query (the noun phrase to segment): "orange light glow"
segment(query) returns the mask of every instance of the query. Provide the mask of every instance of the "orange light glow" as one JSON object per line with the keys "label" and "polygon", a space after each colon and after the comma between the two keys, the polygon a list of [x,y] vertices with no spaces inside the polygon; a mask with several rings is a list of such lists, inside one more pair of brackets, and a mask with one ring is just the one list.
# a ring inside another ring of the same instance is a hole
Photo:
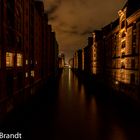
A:
{"label": "orange light glow", "polygon": [[23,65],[23,58],[22,54],[18,53],[17,54],[17,66],[19,67]]}
{"label": "orange light glow", "polygon": [[34,70],[31,71],[31,76],[34,77],[35,75]]}
{"label": "orange light glow", "polygon": [[14,65],[14,53],[8,52],[6,52],[6,67],[13,67]]}

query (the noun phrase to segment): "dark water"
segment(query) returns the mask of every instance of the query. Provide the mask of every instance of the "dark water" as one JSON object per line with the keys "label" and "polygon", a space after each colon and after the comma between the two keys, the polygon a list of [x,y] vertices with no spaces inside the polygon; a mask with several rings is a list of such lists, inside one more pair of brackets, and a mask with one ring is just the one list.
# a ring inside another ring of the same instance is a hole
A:
{"label": "dark water", "polygon": [[5,124],[6,131],[22,132],[23,139],[44,140],[140,140],[140,121],[139,110],[126,100],[118,98],[114,96],[108,94],[108,91],[97,85],[93,83],[83,81],[79,78],[69,69],[64,69],[62,74],[59,80],[51,80],[41,92],[40,96],[38,96],[31,102],[25,107],[19,111],[12,114],[7,121],[7,124]]}

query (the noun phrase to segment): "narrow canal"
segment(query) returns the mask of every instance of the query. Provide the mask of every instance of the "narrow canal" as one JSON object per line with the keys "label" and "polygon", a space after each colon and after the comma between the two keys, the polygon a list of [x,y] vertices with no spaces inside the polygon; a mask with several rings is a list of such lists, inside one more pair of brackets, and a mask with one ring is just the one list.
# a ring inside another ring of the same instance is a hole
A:
{"label": "narrow canal", "polygon": [[37,97],[25,107],[11,116],[7,122],[7,125],[4,127],[9,131],[18,131],[22,133],[23,139],[38,140],[136,140],[140,139],[140,122],[138,110],[132,106],[132,104],[125,100],[117,98],[117,99],[112,95],[105,95],[109,92],[103,89],[98,85],[87,84],[78,77],[69,69],[64,69],[62,74],[60,78],[56,80],[51,80],[41,92],[40,90],[41,96]]}

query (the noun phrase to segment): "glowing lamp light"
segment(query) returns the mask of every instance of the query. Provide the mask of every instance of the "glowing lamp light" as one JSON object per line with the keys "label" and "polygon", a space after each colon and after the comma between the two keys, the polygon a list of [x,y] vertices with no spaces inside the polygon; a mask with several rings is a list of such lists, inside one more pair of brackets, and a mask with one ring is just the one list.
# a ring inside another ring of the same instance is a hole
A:
{"label": "glowing lamp light", "polygon": [[122,54],[125,50],[125,48],[122,48],[121,51]]}
{"label": "glowing lamp light", "polygon": [[6,67],[13,67],[14,65],[14,53],[8,52],[6,52]]}
{"label": "glowing lamp light", "polygon": [[34,70],[31,71],[31,76],[34,77],[35,75]]}
{"label": "glowing lamp light", "polygon": [[28,65],[28,60],[26,60],[26,65]]}
{"label": "glowing lamp light", "polygon": [[22,54],[18,53],[17,54],[17,66],[22,66],[23,64],[23,58]]}
{"label": "glowing lamp light", "polygon": [[28,76],[28,72],[25,73],[26,79]]}
{"label": "glowing lamp light", "polygon": [[117,81],[115,81],[115,84],[118,85],[120,83]]}

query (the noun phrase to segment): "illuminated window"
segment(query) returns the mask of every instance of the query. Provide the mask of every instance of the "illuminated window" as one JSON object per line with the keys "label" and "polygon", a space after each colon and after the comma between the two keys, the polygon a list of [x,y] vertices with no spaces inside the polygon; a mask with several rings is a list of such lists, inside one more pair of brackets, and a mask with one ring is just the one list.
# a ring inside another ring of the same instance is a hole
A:
{"label": "illuminated window", "polygon": [[26,58],[26,65],[28,65],[28,60]]}
{"label": "illuminated window", "polygon": [[115,81],[115,84],[118,85],[120,83],[117,81]]}
{"label": "illuminated window", "polygon": [[33,69],[31,72],[31,76],[34,77],[35,76],[34,71]]}
{"label": "illuminated window", "polygon": [[6,52],[6,67],[13,67],[14,65],[14,53],[8,52]]}
{"label": "illuminated window", "polygon": [[17,66],[19,67],[23,65],[23,59],[22,55],[23,54],[17,53]]}
{"label": "illuminated window", "polygon": [[26,72],[25,75],[26,79],[28,76],[28,72]]}

